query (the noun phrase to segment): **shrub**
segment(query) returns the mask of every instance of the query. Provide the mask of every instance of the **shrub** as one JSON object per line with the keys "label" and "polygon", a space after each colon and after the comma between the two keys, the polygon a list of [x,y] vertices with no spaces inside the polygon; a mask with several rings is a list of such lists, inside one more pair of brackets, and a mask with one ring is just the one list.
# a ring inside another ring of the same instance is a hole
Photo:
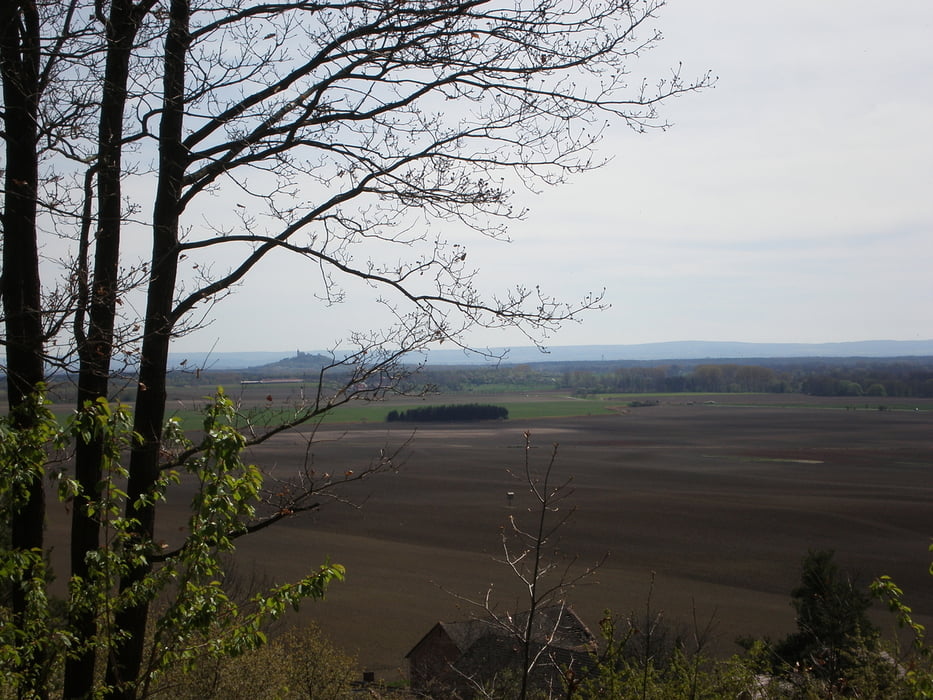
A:
{"label": "shrub", "polygon": [[333,645],[313,623],[301,628],[293,628],[274,638],[266,645],[236,657],[203,660],[189,673],[175,673],[164,676],[156,691],[156,697],[170,697],[174,700],[226,700],[230,698],[244,698],[250,700],[338,700],[350,696],[351,680],[358,675],[356,660]]}

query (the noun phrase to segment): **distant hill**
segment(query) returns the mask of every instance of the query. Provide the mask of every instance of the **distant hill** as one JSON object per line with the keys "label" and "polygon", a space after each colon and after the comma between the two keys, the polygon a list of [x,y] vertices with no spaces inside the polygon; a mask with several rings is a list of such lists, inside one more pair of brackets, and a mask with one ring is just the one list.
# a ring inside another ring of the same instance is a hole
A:
{"label": "distant hill", "polygon": [[201,368],[208,371],[233,370],[248,370],[255,373],[267,372],[271,375],[310,370],[317,370],[334,360],[331,356],[318,353],[275,351],[258,351],[254,352],[214,352],[170,353],[169,368]]}
{"label": "distant hill", "polygon": [[[642,361],[716,359],[854,357],[879,358],[886,357],[933,356],[933,340],[900,341],[884,340],[823,343],[752,343],[721,341],[685,341],[624,345],[600,345],[556,346],[543,353],[534,347],[509,347],[504,363],[511,364],[550,362],[637,360]],[[331,359],[326,354],[282,351],[252,352],[172,353],[169,366],[178,367],[184,359],[186,367],[200,367],[208,370],[249,369],[256,371],[274,368],[279,371],[316,369]],[[460,365],[483,364],[484,358],[457,350],[432,350],[427,363],[438,365]],[[506,349],[493,349],[499,353]]]}
{"label": "distant hill", "polygon": [[312,370],[317,371],[333,362],[333,357],[315,353],[307,353],[298,351],[295,355],[283,358],[271,363],[267,363],[257,366],[252,366],[247,369],[254,371],[269,371],[275,373],[279,373],[291,371],[305,371]]}

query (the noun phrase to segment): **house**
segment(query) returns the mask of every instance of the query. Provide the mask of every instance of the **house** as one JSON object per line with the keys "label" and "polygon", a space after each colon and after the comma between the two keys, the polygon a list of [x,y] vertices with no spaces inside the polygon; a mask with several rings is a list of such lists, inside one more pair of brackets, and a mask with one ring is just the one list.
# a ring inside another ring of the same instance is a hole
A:
{"label": "house", "polygon": [[[480,694],[479,689],[488,690],[518,683],[524,662],[524,646],[523,641],[529,613],[525,612],[512,616],[451,622],[437,622],[408,654],[411,691],[424,697],[449,698],[471,698]],[[583,670],[592,666],[597,643],[595,637],[569,606],[558,604],[536,609],[529,648],[532,655],[540,655],[529,680],[537,687],[561,688],[565,672],[572,671],[579,676]]]}

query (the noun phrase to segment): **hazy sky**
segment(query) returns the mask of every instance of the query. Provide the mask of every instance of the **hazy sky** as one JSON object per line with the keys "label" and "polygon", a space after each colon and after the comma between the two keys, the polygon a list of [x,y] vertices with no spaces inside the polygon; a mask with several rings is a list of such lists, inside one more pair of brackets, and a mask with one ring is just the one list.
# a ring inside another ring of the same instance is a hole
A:
{"label": "hazy sky", "polygon": [[[763,3],[740,0],[671,0],[657,22],[666,40],[632,69],[656,76],[681,61],[687,77],[710,69],[718,78],[715,88],[668,103],[663,113],[674,125],[670,131],[639,136],[621,127],[609,134],[599,150],[611,163],[543,196],[521,195],[520,202],[531,209],[528,219],[511,226],[512,244],[475,243],[470,251],[488,287],[505,288],[521,280],[570,299],[604,287],[611,309],[590,315],[550,338],[553,345],[637,343],[674,340],[730,340],[760,342],[816,342],[870,339],[924,339],[933,337],[933,157],[933,2],[922,0],[886,3],[834,0]],[[329,312],[300,304],[302,272],[276,266],[264,268],[257,277],[214,310],[214,324],[178,342],[177,350],[216,350],[317,349],[329,346],[344,324],[366,326],[368,310],[351,302]],[[513,335],[477,334],[476,342],[496,346],[519,342]]]}

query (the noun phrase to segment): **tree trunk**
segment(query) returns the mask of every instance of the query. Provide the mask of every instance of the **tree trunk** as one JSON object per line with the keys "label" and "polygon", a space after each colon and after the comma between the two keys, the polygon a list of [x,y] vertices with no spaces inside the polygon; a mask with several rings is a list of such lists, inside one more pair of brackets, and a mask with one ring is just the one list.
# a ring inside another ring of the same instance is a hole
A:
{"label": "tree trunk", "polygon": [[[150,492],[159,476],[159,456],[165,410],[168,354],[174,321],[173,309],[179,250],[178,231],[182,185],[187,162],[187,153],[182,143],[184,116],[184,86],[187,52],[190,41],[188,26],[190,14],[189,0],[172,0],[170,8],[170,25],[165,45],[163,99],[159,138],[159,174],[153,216],[153,246],[145,323],[135,407],[134,429],[143,439],[132,449],[128,484],[127,516],[139,523],[137,533],[141,541],[152,541],[155,528],[155,509],[149,500],[139,507],[140,497]],[[117,629],[127,633],[127,640],[111,657],[107,672],[108,683],[119,687],[116,698],[136,698],[138,690],[131,681],[139,677],[143,657],[148,605],[140,604],[118,612],[116,619]],[[121,582],[121,590],[125,590],[146,577],[151,571],[151,564],[147,562],[132,570]]]}
{"label": "tree trunk", "polygon": [[[89,288],[88,328],[85,340],[78,349],[80,358],[77,401],[79,410],[86,402],[108,397],[117,301],[119,290],[119,265],[122,204],[121,186],[124,115],[130,59],[141,15],[129,0],[115,0],[112,4],[107,30],[107,55],[101,102],[97,167],[97,226],[93,251],[93,276]],[[86,503],[97,498],[101,474],[102,445],[99,440],[93,439],[89,442],[77,441],[75,455],[75,476],[81,487],[81,494],[76,498],[72,512],[71,569],[74,577],[84,579],[88,576],[87,554],[100,546],[100,524],[97,518],[86,514]],[[77,655],[67,660],[64,686],[66,699],[87,697],[94,686],[95,649],[79,649]],[[72,623],[79,642],[90,639],[96,634],[96,616],[92,610],[74,613]]]}
{"label": "tree trunk", "polygon": [[[10,1],[0,8],[0,73],[2,77],[5,154],[5,195],[2,220],[3,260],[2,290],[6,337],[6,372],[9,409],[14,428],[31,428],[37,416],[17,411],[44,380],[43,339],[37,232],[38,152],[37,116],[38,112],[40,39],[39,20],[32,3]],[[28,487],[27,500],[10,512],[10,544],[14,550],[43,550],[45,503],[42,474],[37,472]],[[36,674],[46,665],[41,660],[25,658],[23,662],[25,674],[33,683],[24,689],[44,696],[43,682]],[[15,625],[22,629],[27,621],[27,603],[24,590],[14,586],[12,600]]]}

